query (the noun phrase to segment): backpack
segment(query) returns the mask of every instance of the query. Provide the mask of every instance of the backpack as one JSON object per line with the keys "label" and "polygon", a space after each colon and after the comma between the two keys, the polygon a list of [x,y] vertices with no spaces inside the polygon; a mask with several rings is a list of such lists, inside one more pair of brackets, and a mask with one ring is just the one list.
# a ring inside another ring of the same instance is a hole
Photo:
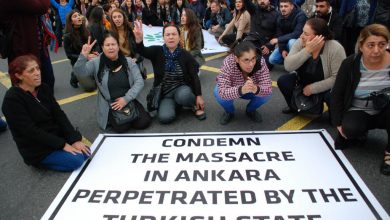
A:
{"label": "backpack", "polygon": [[15,26],[14,24],[9,25],[2,23],[0,23],[0,57],[1,59],[5,59],[8,58],[10,51],[10,50],[12,43],[13,34]]}

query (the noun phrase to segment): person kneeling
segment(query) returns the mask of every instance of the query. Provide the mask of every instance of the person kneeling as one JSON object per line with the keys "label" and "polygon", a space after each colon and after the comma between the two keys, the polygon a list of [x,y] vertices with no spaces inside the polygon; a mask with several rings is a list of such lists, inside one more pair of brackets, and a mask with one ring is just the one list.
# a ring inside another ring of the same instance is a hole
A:
{"label": "person kneeling", "polygon": [[12,134],[20,153],[26,164],[49,169],[66,172],[72,171],[80,167],[90,154],[90,148],[81,142],[82,138],[81,134],[75,129],[55,99],[49,87],[45,84],[41,84],[41,73],[38,59],[32,55],[24,55],[14,59],[9,66],[9,73],[13,86],[6,92],[2,106],[2,110],[5,116]]}
{"label": "person kneeling", "polygon": [[[99,92],[98,103],[98,121],[100,128],[104,130],[110,125],[114,132],[122,133],[127,132],[130,128],[139,129],[146,129],[151,123],[151,117],[145,110],[141,103],[136,99],[144,86],[144,81],[140,73],[138,66],[129,57],[125,57],[119,48],[119,40],[117,35],[110,31],[106,31],[103,36],[103,42],[101,46],[103,53],[97,57],[88,61],[87,57],[96,42],[91,42],[90,37],[88,43],[83,45],[82,50],[77,61],[74,66],[74,71],[79,80],[81,85],[89,79],[93,78],[96,82]],[[134,111],[138,113],[135,117],[131,117]],[[120,118],[117,114],[122,115]]]}
{"label": "person kneeling", "polygon": [[220,73],[217,77],[217,84],[214,90],[214,95],[218,103],[223,107],[225,111],[220,119],[220,124],[224,125],[228,123],[233,119],[235,111],[233,101],[239,98],[249,100],[250,100],[246,108],[246,114],[254,121],[259,123],[263,121],[261,115],[257,110],[260,106],[266,103],[270,99],[272,91],[272,85],[268,68],[263,57],[257,54],[255,45],[248,41],[237,40],[232,46],[230,53],[224,60],[221,68]]}

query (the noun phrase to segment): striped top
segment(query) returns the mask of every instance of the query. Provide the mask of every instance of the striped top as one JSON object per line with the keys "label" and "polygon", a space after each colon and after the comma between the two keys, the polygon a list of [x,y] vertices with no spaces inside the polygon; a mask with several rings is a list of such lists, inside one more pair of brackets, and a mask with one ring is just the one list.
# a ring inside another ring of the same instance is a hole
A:
{"label": "striped top", "polygon": [[354,94],[354,98],[352,102],[352,107],[348,110],[362,110],[371,115],[379,113],[379,110],[374,110],[372,100],[369,99],[370,93],[384,89],[390,87],[390,65],[389,65],[383,69],[379,70],[370,70],[366,67],[361,58],[360,63],[360,67],[361,77]]}
{"label": "striped top", "polygon": [[171,91],[182,85],[185,85],[184,74],[182,69],[177,59],[174,60],[175,66],[175,71],[165,71],[164,78],[163,77],[162,94],[164,95],[168,94]]}

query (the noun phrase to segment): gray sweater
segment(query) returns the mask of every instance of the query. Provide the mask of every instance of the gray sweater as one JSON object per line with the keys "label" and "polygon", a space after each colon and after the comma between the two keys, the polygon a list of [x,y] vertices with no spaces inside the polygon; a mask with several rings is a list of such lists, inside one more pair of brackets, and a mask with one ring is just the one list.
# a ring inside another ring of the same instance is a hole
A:
{"label": "gray sweater", "polygon": [[[97,117],[99,126],[103,129],[106,129],[107,125],[109,109],[109,103],[101,96],[100,92],[110,101],[110,95],[107,84],[108,82],[109,69],[105,68],[103,72],[102,82],[100,84],[95,80],[99,90],[97,103],[98,105]],[[82,55],[80,55],[76,63],[75,63],[73,71],[81,83],[97,79],[97,75],[99,67],[100,60],[100,56],[88,61],[86,57]],[[141,75],[138,67],[130,58],[126,58],[130,69],[128,76],[129,83],[131,88],[122,97],[128,102],[135,99],[144,87],[144,81]]]}
{"label": "gray sweater", "polygon": [[[329,40],[325,42],[322,54],[320,54],[324,75],[324,80],[319,81],[311,84],[311,89],[313,94],[317,94],[328,90],[332,88],[335,82],[338,71],[340,66],[342,62],[346,57],[345,51],[341,44],[334,40]],[[289,53],[287,57],[285,58],[284,63],[285,70],[289,72],[297,70],[301,66],[309,59],[312,55],[306,51],[302,44],[302,40],[298,39],[294,44]]]}

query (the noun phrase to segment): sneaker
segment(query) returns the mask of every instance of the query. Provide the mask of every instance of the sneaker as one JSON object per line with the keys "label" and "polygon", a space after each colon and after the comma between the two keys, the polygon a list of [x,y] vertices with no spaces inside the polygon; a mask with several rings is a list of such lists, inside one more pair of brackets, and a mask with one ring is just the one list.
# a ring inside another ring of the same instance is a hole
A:
{"label": "sneaker", "polygon": [[0,132],[6,131],[7,127],[7,123],[2,119],[0,117]]}
{"label": "sneaker", "polygon": [[380,172],[385,175],[390,175],[390,153],[386,151],[385,150],[384,160],[382,166],[381,164]]}
{"label": "sneaker", "polygon": [[224,112],[219,121],[221,125],[225,125],[229,123],[234,117],[234,113],[232,113]]}
{"label": "sneaker", "polygon": [[74,88],[78,88],[78,80],[76,76],[72,73],[70,81],[70,85]]}
{"label": "sneaker", "polygon": [[262,117],[260,113],[255,110],[255,111],[250,112],[246,112],[246,115],[253,121],[257,123],[261,123],[262,121]]}

